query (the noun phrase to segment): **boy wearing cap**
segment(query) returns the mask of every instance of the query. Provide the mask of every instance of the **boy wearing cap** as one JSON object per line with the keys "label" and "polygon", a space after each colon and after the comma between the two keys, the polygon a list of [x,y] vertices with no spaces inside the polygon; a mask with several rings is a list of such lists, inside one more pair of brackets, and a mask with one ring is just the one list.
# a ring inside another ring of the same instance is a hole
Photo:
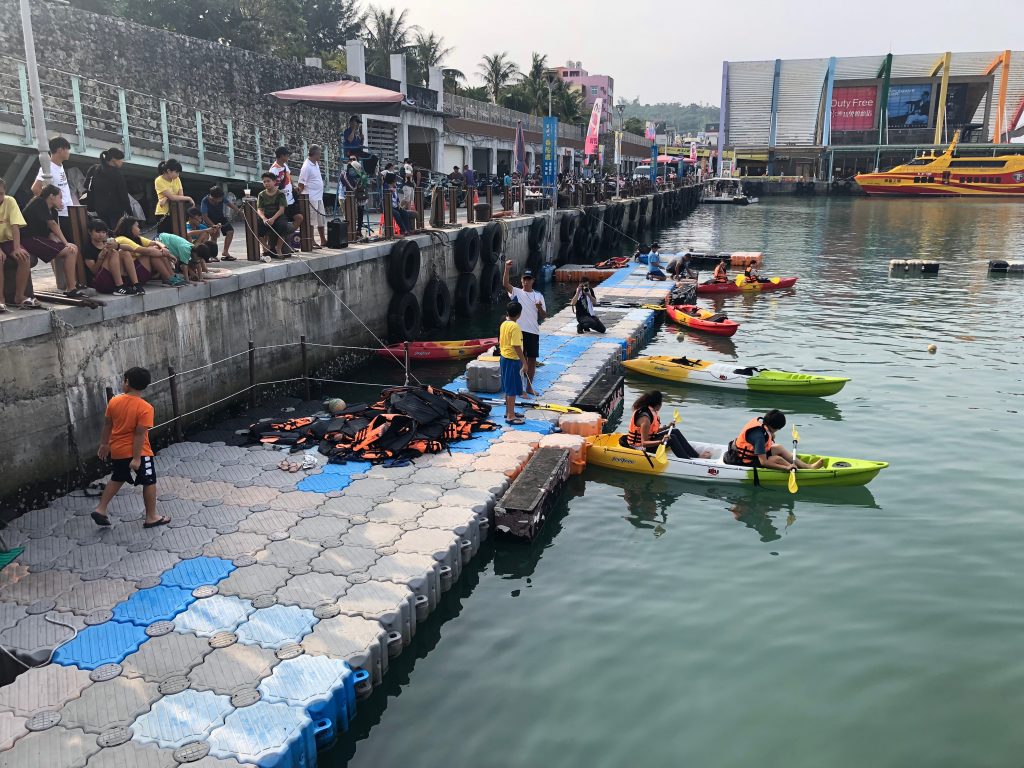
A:
{"label": "boy wearing cap", "polygon": [[523,370],[526,377],[526,394],[536,395],[533,385],[539,353],[539,342],[540,338],[539,323],[546,318],[546,307],[543,295],[534,290],[535,276],[530,269],[525,270],[521,278],[521,288],[513,287],[510,276],[512,261],[506,260],[503,275],[503,287],[511,300],[519,302],[523,307],[517,322],[523,333],[523,349],[524,353]]}
{"label": "boy wearing cap", "polygon": [[287,206],[284,215],[291,223],[294,231],[298,230],[303,220],[297,201],[295,200],[288,162],[291,152],[286,146],[279,146],[275,152],[275,161],[268,170],[276,179],[277,187],[284,195]]}

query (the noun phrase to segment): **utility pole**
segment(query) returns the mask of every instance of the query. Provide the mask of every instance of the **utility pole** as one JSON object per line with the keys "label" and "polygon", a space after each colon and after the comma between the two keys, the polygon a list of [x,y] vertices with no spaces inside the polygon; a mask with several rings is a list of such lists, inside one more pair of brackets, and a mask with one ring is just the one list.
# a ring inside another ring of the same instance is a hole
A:
{"label": "utility pole", "polygon": [[619,135],[613,145],[616,151],[616,183],[615,198],[621,198],[620,176],[621,162],[621,136],[624,132],[624,118],[625,104],[620,103],[616,106],[620,119],[620,124]]}
{"label": "utility pole", "polygon": [[41,92],[31,19],[29,0],[20,0],[20,8],[27,70],[32,108],[32,118],[39,154],[39,160],[42,173],[42,181],[44,186],[52,183],[51,172],[51,167]]}

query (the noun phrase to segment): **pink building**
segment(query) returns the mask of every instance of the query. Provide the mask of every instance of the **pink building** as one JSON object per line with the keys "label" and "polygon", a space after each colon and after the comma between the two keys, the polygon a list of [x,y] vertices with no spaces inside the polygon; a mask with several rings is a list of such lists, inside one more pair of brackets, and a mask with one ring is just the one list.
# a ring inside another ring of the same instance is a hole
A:
{"label": "pink building", "polygon": [[582,69],[579,61],[574,62],[570,61],[563,67],[557,68],[558,75],[564,81],[582,90],[588,118],[596,98],[603,98],[601,127],[602,133],[612,129],[612,118],[614,107],[614,81],[612,77],[604,75],[590,75],[587,71]]}

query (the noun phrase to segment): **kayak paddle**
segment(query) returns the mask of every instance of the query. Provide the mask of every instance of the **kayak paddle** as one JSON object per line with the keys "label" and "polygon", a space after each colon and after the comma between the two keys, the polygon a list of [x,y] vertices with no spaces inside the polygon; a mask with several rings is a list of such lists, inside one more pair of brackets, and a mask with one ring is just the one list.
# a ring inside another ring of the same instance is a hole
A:
{"label": "kayak paddle", "polygon": [[791,468],[788,483],[788,489],[791,494],[796,494],[798,491],[798,487],[796,477],[797,445],[798,447],[799,435],[794,423],[792,427],[793,447],[793,464]]}
{"label": "kayak paddle", "polygon": [[[560,413],[583,413],[582,409],[572,406],[531,401],[517,400],[515,405],[542,410],[548,410]],[[506,401],[496,399],[480,398],[482,402],[493,405],[504,405]],[[468,394],[474,394],[467,390],[460,390],[461,393]]]}
{"label": "kayak paddle", "polygon": [[656,456],[663,456],[665,452],[665,448],[671,435],[671,431],[680,420],[680,415],[678,409],[674,409],[673,420],[668,426],[665,431],[665,434],[655,453]]}

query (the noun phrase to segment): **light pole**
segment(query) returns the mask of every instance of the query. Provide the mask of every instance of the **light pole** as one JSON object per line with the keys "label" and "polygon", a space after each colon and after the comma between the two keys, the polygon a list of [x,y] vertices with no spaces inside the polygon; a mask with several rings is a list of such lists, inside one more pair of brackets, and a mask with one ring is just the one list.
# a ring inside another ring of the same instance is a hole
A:
{"label": "light pole", "polygon": [[[615,142],[616,156],[616,198],[621,198],[620,184],[621,152],[621,137]],[[621,103],[615,106],[620,118],[620,137],[624,130],[624,118],[625,104]]]}
{"label": "light pole", "polygon": [[48,145],[36,56],[30,11],[29,0],[20,0],[20,7],[26,62],[26,66],[32,103],[32,115],[39,153],[39,159],[42,175],[42,181],[44,186],[51,184],[51,166],[48,153]]}

